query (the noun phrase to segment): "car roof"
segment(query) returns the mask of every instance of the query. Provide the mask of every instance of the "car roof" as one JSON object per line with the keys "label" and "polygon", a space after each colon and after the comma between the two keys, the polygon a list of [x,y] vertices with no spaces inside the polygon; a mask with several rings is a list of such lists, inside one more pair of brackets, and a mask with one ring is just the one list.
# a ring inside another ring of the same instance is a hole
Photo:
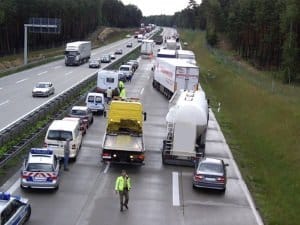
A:
{"label": "car roof", "polygon": [[51,125],[50,124],[49,130],[58,130],[67,131],[71,131],[75,129],[77,125],[77,120],[76,123],[73,119],[73,121],[67,120],[54,120]]}
{"label": "car roof", "polygon": [[51,82],[48,82],[45,81],[41,82],[37,82],[37,84],[51,84]]}
{"label": "car roof", "polygon": [[220,159],[214,158],[210,158],[208,157],[203,159],[202,158],[201,163],[205,163],[203,162],[208,163],[221,164],[222,162],[222,160]]}
{"label": "car roof", "polygon": [[86,106],[74,106],[73,105],[72,110],[82,110],[85,111],[83,110],[88,110],[88,107]]}
{"label": "car roof", "polygon": [[49,164],[53,164],[53,160],[54,156],[53,154],[51,155],[37,154],[33,154],[31,153],[29,154],[28,163],[36,163]]}
{"label": "car roof", "polygon": [[104,97],[103,93],[92,92],[88,93],[87,97],[88,96],[99,96]]}

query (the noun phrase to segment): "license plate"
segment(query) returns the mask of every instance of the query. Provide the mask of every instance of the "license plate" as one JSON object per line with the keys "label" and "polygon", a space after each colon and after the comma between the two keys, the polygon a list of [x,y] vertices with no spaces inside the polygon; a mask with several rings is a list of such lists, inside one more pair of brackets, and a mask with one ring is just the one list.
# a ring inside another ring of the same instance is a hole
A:
{"label": "license plate", "polygon": [[34,178],[33,180],[36,182],[46,182],[47,179],[45,178]]}
{"label": "license plate", "polygon": [[216,181],[216,179],[214,178],[205,178],[205,180],[210,181]]}

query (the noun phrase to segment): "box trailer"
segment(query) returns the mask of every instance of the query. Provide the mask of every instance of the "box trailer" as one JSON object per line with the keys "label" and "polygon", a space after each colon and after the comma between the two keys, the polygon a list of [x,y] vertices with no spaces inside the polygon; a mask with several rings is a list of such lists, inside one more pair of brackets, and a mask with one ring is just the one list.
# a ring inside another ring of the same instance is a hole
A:
{"label": "box trailer", "polygon": [[80,65],[86,62],[90,59],[91,55],[91,42],[89,41],[79,41],[75,42],[67,43],[66,48],[64,53],[65,57],[65,64],[66,66],[73,65]]}

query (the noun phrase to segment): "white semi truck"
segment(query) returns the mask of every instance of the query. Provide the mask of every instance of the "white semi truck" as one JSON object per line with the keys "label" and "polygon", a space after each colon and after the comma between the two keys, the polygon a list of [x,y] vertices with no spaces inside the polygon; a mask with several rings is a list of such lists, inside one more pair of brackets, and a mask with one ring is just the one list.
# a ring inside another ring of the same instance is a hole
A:
{"label": "white semi truck", "polygon": [[153,53],[153,52],[155,44],[153,40],[150,40],[146,39],[142,41],[141,49],[141,53],[142,57],[149,57],[154,54]]}
{"label": "white semi truck", "polygon": [[65,64],[66,66],[73,65],[80,65],[86,62],[90,59],[91,55],[91,42],[89,41],[79,41],[75,42],[67,43],[65,51]]}
{"label": "white semi truck", "polygon": [[157,57],[156,59],[153,79],[152,86],[161,92],[169,99],[172,97],[176,90],[184,89],[185,90],[197,90],[198,86],[199,78],[199,67],[195,65],[189,63],[182,59],[172,58],[161,58]]}
{"label": "white semi truck", "polygon": [[208,104],[205,93],[201,90],[193,91],[185,91],[181,90],[176,92],[170,101],[169,111],[166,117],[167,129],[166,136],[163,142],[162,157],[163,164],[177,164],[194,165],[205,153],[205,146],[207,129],[209,117]]}

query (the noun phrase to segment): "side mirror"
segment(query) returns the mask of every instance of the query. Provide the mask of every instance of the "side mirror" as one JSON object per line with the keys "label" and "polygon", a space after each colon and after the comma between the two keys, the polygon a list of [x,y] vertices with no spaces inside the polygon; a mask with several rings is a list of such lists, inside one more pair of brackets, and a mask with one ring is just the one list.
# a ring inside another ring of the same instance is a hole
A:
{"label": "side mirror", "polygon": [[224,166],[226,166],[226,167],[230,165],[227,163],[225,163]]}
{"label": "side mirror", "polygon": [[147,113],[145,112],[143,112],[144,117],[144,121],[146,121],[147,117]]}
{"label": "side mirror", "polygon": [[207,102],[209,106],[210,104],[210,99],[207,99]]}

